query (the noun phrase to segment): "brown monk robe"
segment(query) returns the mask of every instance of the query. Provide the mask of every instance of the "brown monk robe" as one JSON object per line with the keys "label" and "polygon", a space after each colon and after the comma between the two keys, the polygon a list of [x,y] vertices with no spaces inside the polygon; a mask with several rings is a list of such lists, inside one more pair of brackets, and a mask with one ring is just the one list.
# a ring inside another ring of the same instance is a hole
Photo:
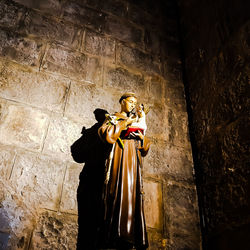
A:
{"label": "brown monk robe", "polygon": [[120,98],[121,108],[121,112],[115,114],[105,121],[98,131],[99,135],[103,141],[113,144],[113,156],[110,160],[106,162],[106,185],[104,189],[104,235],[105,247],[112,248],[118,248],[127,249],[135,247],[138,249],[146,249],[148,246],[148,242],[143,207],[143,201],[142,178],[141,174],[142,162],[141,156],[146,156],[149,149],[149,140],[140,132],[135,132],[127,133],[129,126],[136,120],[129,115],[135,106],[137,101],[134,93],[126,93]]}

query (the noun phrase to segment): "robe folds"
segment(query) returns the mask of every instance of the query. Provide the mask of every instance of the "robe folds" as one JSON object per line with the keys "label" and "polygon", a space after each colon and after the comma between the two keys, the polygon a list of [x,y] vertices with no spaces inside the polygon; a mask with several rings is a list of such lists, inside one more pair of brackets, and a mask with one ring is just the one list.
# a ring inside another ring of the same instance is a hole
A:
{"label": "robe folds", "polygon": [[116,122],[112,123],[107,119],[99,129],[98,132],[101,139],[109,144],[113,144],[112,155],[113,155],[110,160],[106,162],[106,174],[107,176],[103,193],[104,203],[104,236],[105,246],[111,248],[123,247],[127,246],[129,248],[135,247],[138,249],[146,249],[148,246],[148,242],[143,207],[143,187],[141,171],[142,165],[142,156],[144,157],[148,153],[150,142],[144,135],[144,140],[142,141],[127,135],[126,121],[127,117],[119,113],[115,113],[114,115]]}

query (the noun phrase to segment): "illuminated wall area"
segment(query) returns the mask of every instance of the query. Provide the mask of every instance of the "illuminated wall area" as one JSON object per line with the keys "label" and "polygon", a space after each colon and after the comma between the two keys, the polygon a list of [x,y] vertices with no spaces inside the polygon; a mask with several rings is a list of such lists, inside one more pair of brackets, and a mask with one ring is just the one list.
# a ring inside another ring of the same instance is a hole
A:
{"label": "illuminated wall area", "polygon": [[21,0],[0,0],[0,249],[75,249],[77,233],[77,209],[76,194],[79,176],[83,166],[74,162],[70,153],[71,144],[81,136],[82,126],[88,128],[95,124],[94,109],[100,108],[112,113],[120,110],[119,97],[126,91],[133,91],[138,95],[139,101],[150,105],[150,111],[147,117],[148,128],[147,133],[152,142],[149,154],[144,160],[143,172],[145,195],[145,212],[150,244],[150,249],[201,249],[201,240],[197,196],[194,180],[193,160],[188,130],[188,120],[183,81],[178,22],[177,6],[174,0],[161,1],[85,0],[45,0],[41,1]]}

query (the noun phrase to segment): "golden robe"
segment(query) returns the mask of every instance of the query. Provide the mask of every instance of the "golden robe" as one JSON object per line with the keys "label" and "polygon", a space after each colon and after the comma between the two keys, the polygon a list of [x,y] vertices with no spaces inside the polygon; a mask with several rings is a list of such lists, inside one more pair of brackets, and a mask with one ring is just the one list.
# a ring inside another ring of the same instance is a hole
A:
{"label": "golden robe", "polygon": [[104,240],[107,247],[111,248],[128,246],[126,247],[135,247],[138,249],[146,249],[148,246],[148,242],[143,207],[143,188],[141,172],[142,164],[142,160],[141,156],[146,156],[149,149],[149,141],[145,136],[143,141],[132,138],[132,136],[125,135],[127,130],[126,125],[126,121],[127,117],[117,112],[114,116],[116,117],[116,124],[113,124],[107,119],[99,129],[98,133],[102,140],[110,144],[113,144],[113,156],[110,163],[107,160],[106,167],[110,166],[109,177],[104,189],[104,208],[105,212],[104,219]]}

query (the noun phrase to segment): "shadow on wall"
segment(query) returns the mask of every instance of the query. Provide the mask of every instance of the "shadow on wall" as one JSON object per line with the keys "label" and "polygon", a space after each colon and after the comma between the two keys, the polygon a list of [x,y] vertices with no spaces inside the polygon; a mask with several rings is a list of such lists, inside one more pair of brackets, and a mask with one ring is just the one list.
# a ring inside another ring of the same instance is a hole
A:
{"label": "shadow on wall", "polygon": [[111,149],[109,145],[104,144],[98,136],[98,130],[105,120],[105,116],[108,112],[102,109],[97,109],[93,112],[97,121],[92,127],[87,129],[84,126],[82,130],[82,135],[71,147],[72,158],[79,163],[86,163],[80,175],[80,182],[77,191],[78,213],[78,230],[77,249],[97,249],[98,235],[101,224],[101,220],[103,216],[101,211],[102,201],[102,192],[104,180],[104,169],[103,167]]}
{"label": "shadow on wall", "polygon": [[5,215],[5,211],[2,209],[4,208],[0,208],[0,249],[6,249],[7,247],[10,234],[7,231],[9,227],[8,222],[8,221]]}
{"label": "shadow on wall", "polygon": [[[7,233],[0,232],[0,249],[7,249],[8,242],[10,235]],[[1,216],[0,219],[1,221]]]}
{"label": "shadow on wall", "polygon": [[[24,221],[23,229],[20,222],[24,217],[22,216],[29,216],[29,213],[23,213],[23,208],[26,208],[24,203],[21,202],[20,199],[18,203],[11,203],[7,196],[8,196],[9,192],[13,194],[13,190],[5,190],[5,195],[0,195],[0,246],[0,250],[15,249],[14,245],[20,249],[25,249],[28,247],[25,241],[25,237],[27,237],[27,229],[30,225],[30,221],[27,225]],[[16,233],[20,227],[23,235],[19,237]],[[0,191],[4,189],[4,183],[0,180]],[[14,212],[13,209],[17,209]]]}

